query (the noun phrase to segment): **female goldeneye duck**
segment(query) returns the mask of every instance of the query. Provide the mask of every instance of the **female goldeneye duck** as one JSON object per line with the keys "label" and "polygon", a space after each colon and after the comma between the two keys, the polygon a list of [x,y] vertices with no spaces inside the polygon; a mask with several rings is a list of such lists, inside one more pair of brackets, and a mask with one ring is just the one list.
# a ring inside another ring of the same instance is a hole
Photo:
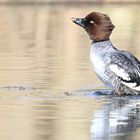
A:
{"label": "female goldeneye duck", "polygon": [[85,29],[89,36],[92,41],[90,52],[90,57],[96,73],[97,75],[103,82],[106,86],[112,89],[113,94],[120,95],[136,95],[140,94],[140,63],[138,59],[134,56],[128,52],[119,50],[115,48],[110,40],[110,36],[112,32],[115,27],[112,23],[109,17],[105,14],[104,14],[97,12],[93,12],[89,14],[84,18],[72,18],[72,21]]}

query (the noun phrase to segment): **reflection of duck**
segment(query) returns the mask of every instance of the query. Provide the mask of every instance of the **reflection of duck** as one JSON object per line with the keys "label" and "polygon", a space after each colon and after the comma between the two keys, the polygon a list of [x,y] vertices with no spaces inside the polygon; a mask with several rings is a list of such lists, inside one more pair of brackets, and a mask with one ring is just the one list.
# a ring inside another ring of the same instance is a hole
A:
{"label": "reflection of duck", "polygon": [[92,121],[91,130],[92,139],[95,140],[109,140],[111,136],[113,140],[114,139],[119,136],[120,138],[120,139],[127,135],[128,133],[132,132],[138,128],[140,127],[140,99],[136,100],[130,100],[126,97],[116,98],[118,97],[112,97],[110,100],[111,102],[105,105],[95,113]]}
{"label": "reflection of duck", "polygon": [[89,14],[84,18],[72,18],[72,21],[77,24],[83,27],[87,32],[92,42],[90,54],[91,60],[94,66],[95,71],[99,78],[103,81],[105,85],[113,89],[113,93],[118,95],[125,94],[140,94],[140,62],[131,54],[127,52],[116,49],[112,44],[112,43],[109,38],[111,33],[114,28],[114,26],[108,16],[104,14],[96,12],[93,12]]}

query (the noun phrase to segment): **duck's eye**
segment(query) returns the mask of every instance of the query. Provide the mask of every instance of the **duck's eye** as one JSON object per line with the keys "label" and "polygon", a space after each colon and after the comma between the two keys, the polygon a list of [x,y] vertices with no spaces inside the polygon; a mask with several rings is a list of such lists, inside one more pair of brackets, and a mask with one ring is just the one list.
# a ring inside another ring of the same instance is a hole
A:
{"label": "duck's eye", "polygon": [[91,20],[90,23],[93,24],[95,22]]}

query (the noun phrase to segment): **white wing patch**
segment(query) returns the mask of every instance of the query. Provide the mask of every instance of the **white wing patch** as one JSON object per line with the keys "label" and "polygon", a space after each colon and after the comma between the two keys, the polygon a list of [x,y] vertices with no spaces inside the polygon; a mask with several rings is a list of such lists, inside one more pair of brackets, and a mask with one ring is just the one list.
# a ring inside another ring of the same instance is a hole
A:
{"label": "white wing patch", "polygon": [[131,88],[138,91],[140,91],[140,86],[136,86],[138,87]]}
{"label": "white wing patch", "polygon": [[[113,73],[114,72],[119,78],[120,76],[123,80],[130,81],[131,79],[127,73],[126,73],[124,69],[118,67],[117,65],[113,64],[109,66]],[[137,84],[135,82],[133,83],[121,81],[123,84],[130,88],[134,90],[140,91],[140,86],[136,86]]]}
{"label": "white wing patch", "polygon": [[113,64],[109,66],[112,71],[118,76],[125,80],[129,81],[130,79],[129,75],[126,73],[124,69],[118,67],[117,65]]}
{"label": "white wing patch", "polygon": [[140,86],[136,86],[136,83],[130,83],[122,82],[122,83],[130,88],[135,90],[140,91]]}

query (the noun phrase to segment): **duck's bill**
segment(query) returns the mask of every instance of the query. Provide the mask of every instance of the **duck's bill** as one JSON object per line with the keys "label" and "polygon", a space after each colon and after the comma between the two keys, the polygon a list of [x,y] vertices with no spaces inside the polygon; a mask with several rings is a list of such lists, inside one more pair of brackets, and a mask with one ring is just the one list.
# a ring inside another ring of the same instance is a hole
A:
{"label": "duck's bill", "polygon": [[76,24],[84,28],[85,28],[86,19],[84,18],[71,18],[72,21]]}

